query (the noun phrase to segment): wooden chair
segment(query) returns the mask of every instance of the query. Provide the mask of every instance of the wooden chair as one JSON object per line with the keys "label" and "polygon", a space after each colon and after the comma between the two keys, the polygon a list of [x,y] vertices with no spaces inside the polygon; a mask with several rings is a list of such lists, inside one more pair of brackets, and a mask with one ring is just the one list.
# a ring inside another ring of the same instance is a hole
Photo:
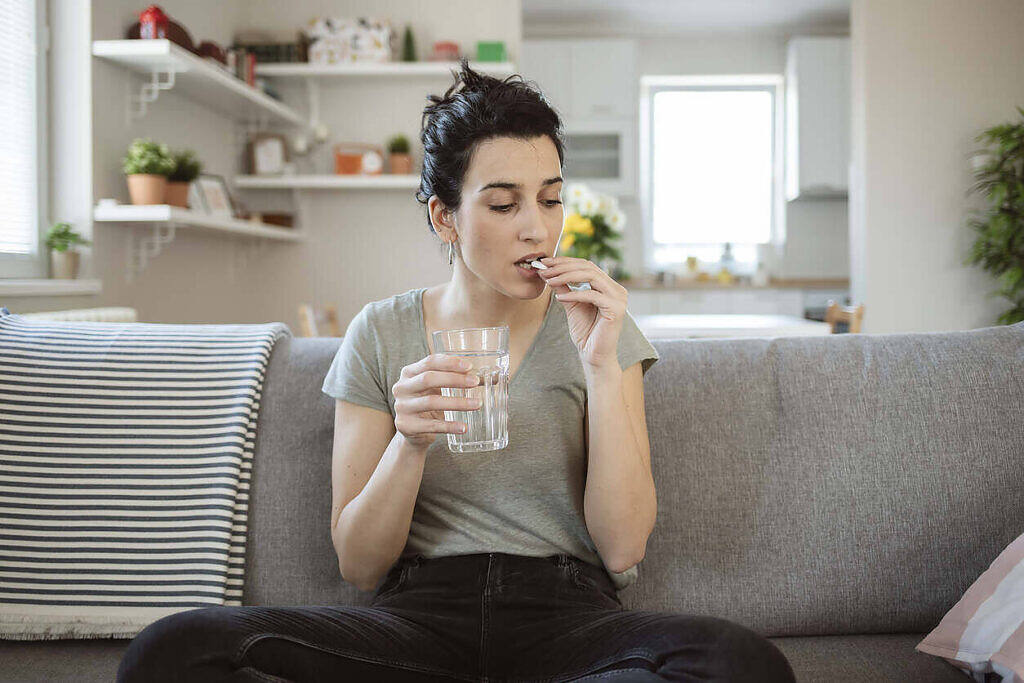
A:
{"label": "wooden chair", "polygon": [[[323,310],[319,311],[309,304],[300,304],[298,310],[300,330],[300,337],[315,337],[322,336],[341,337],[342,333],[338,321],[336,309],[333,305],[325,306]],[[327,326],[321,327],[321,323],[327,322]]]}
{"label": "wooden chair", "polygon": [[830,298],[824,317],[825,322],[829,323],[832,334],[845,333],[859,333],[861,329],[861,324],[864,313],[864,304],[853,306],[842,306]]}

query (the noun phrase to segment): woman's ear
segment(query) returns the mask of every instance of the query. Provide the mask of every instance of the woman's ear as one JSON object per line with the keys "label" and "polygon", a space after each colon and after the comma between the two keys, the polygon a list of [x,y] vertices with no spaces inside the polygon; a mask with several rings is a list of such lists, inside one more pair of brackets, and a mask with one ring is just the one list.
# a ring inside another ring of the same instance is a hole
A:
{"label": "woman's ear", "polygon": [[428,208],[433,226],[437,234],[443,237],[451,237],[455,230],[454,212],[450,211],[434,194],[428,202]]}

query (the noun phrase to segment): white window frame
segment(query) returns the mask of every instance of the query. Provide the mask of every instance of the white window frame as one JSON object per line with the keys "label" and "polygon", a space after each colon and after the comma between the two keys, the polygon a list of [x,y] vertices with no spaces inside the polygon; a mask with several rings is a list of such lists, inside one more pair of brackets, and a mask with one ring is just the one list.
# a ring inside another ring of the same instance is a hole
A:
{"label": "white window frame", "polygon": [[0,278],[46,278],[48,273],[47,252],[44,243],[44,233],[48,226],[50,218],[48,173],[49,169],[48,156],[49,118],[48,77],[49,35],[46,6],[48,0],[25,0],[34,2],[36,23],[36,78],[37,106],[36,129],[37,223],[35,234],[37,238],[34,254],[16,254],[0,251]]}
{"label": "white window frame", "polygon": [[[784,123],[784,77],[780,74],[747,74],[741,75],[649,75],[641,77],[640,118],[640,190],[643,231],[643,259],[647,268],[653,271],[679,269],[681,264],[656,260],[657,248],[653,239],[653,97],[657,92],[688,90],[722,91],[735,90],[761,90],[770,92],[773,98],[772,147],[772,211],[769,244],[781,246],[785,241]],[[715,247],[720,254],[725,241],[709,244],[681,244],[677,246]]]}

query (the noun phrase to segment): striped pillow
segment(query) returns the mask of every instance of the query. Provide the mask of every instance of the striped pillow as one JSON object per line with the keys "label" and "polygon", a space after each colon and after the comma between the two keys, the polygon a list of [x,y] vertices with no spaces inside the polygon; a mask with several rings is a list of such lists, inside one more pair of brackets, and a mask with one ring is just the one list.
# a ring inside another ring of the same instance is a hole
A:
{"label": "striped pillow", "polygon": [[256,425],[265,369],[275,340],[291,334],[285,324],[218,325],[40,321],[27,319],[0,307],[0,638],[28,640],[59,638],[130,638],[161,616],[197,607],[241,604],[250,482]]}
{"label": "striped pillow", "polygon": [[1003,683],[1021,683],[1024,679],[1024,533],[1003,551],[943,618],[935,629],[914,648],[919,651],[940,657],[968,673],[977,681],[986,681],[986,673],[993,672],[1002,676]]}

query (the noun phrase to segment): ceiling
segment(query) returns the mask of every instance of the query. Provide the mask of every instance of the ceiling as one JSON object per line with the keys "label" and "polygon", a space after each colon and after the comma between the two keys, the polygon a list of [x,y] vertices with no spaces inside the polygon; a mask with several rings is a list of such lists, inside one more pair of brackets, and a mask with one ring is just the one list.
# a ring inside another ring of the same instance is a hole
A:
{"label": "ceiling", "polygon": [[522,0],[524,34],[555,33],[573,33],[578,31],[613,30],[619,33],[668,33],[750,31],[786,32],[818,28],[831,29],[849,25],[850,0]]}

